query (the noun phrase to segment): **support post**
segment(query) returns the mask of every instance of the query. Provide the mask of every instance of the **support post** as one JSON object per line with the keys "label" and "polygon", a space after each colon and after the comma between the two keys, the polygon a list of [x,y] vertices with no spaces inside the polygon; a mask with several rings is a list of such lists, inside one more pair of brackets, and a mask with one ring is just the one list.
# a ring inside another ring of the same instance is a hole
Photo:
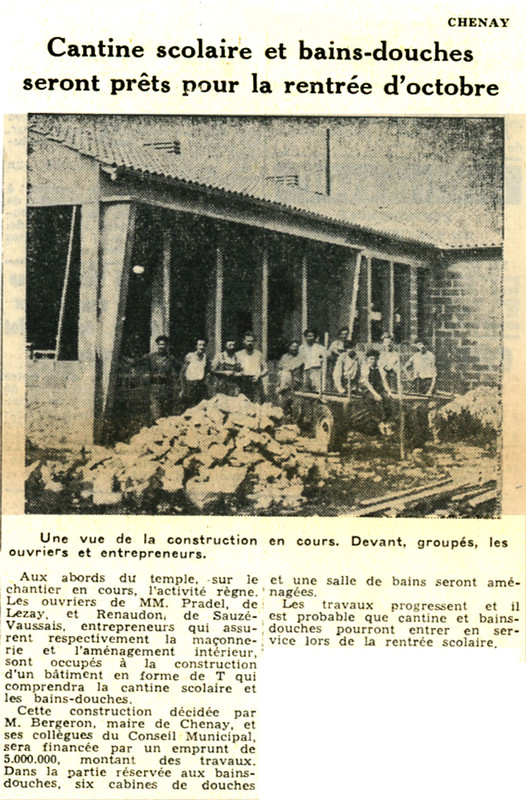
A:
{"label": "support post", "polygon": [[268,349],[268,295],[269,273],[269,257],[267,245],[264,245],[262,253],[261,264],[261,349],[265,360],[267,359]]}
{"label": "support post", "polygon": [[215,301],[214,324],[214,351],[219,354],[222,350],[223,303],[224,279],[224,249],[221,242],[216,246],[215,289]]}
{"label": "support post", "polygon": [[58,328],[57,333],[55,349],[55,361],[59,361],[60,352],[62,341],[63,327],[66,305],[68,289],[70,280],[71,264],[78,207],[76,205],[72,207],[72,213],[65,269],[64,279],[59,312]]}
{"label": "support post", "polygon": [[169,335],[171,263],[173,235],[171,229],[163,228],[163,239],[162,262],[155,265],[152,284],[151,307],[151,341],[150,350],[154,349],[156,338],[160,335]]}
{"label": "support post", "polygon": [[99,202],[82,203],[81,210],[80,263],[79,320],[78,358],[80,362],[94,364],[96,351],[96,333],[97,305],[99,285],[99,237],[100,213]]}
{"label": "support post", "polygon": [[387,331],[392,337],[394,334],[394,262],[391,260],[388,265],[388,294],[387,317]]}
{"label": "support post", "polygon": [[98,300],[100,273],[100,210],[99,201],[82,203],[80,215],[80,279],[79,302],[78,359],[83,366],[83,373],[85,377],[84,389],[85,427],[87,439],[95,441],[99,438],[100,426],[99,405],[97,395],[97,342],[98,320]]}
{"label": "support post", "polygon": [[357,308],[359,285],[361,266],[362,268],[362,260],[366,256],[361,252],[357,253],[355,267],[350,307],[349,316],[349,338],[352,339],[353,337],[354,326],[357,314]]}
{"label": "support post", "polygon": [[372,259],[368,254],[366,257],[366,334],[367,344],[370,345],[372,340],[372,322],[371,318],[372,304]]}
{"label": "support post", "polygon": [[409,271],[409,337],[411,342],[418,340],[418,316],[417,312],[418,304],[418,268],[411,264]]}
{"label": "support post", "polygon": [[307,255],[305,252],[302,257],[301,268],[301,335],[308,325],[308,262]]}

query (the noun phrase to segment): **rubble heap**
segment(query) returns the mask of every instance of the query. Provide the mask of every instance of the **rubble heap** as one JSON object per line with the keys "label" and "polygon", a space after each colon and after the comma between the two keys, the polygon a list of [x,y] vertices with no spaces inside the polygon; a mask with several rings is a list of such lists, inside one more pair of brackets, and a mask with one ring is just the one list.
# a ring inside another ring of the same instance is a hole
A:
{"label": "rubble heap", "polygon": [[[299,508],[304,501],[304,486],[313,478],[325,477],[323,462],[307,451],[314,442],[300,438],[298,426],[283,424],[283,410],[268,403],[256,405],[243,396],[233,397],[218,395],[178,415],[160,419],[153,426],[143,428],[126,443],[118,443],[112,448],[93,447],[87,463],[76,465],[70,473],[70,485],[81,503],[91,502],[98,506],[109,506],[124,503],[146,508],[163,500],[189,506],[201,511],[211,510],[221,503],[255,511]],[[60,487],[61,478],[48,463],[43,469],[50,470],[50,485]]]}
{"label": "rubble heap", "polygon": [[453,401],[442,407],[437,413],[434,426],[437,430],[440,439],[454,441],[454,440],[479,439],[487,440],[494,439],[500,429],[502,409],[500,393],[496,387],[480,386],[461,396],[455,397]]}

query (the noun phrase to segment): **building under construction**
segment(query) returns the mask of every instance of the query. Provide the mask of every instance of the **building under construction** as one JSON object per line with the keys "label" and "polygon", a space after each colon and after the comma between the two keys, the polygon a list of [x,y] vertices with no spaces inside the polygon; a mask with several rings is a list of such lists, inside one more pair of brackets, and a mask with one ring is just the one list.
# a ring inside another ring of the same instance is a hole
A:
{"label": "building under construction", "polygon": [[[146,119],[34,114],[28,121],[28,215],[26,307],[28,354],[26,380],[28,437],[37,445],[100,442],[112,428],[123,363],[149,351],[158,334],[168,334],[174,359],[181,360],[200,336],[206,336],[210,355],[219,350],[226,336],[238,339],[250,328],[271,364],[283,354],[289,340],[310,325],[334,338],[342,325],[348,325],[363,349],[390,331],[404,353],[421,337],[436,353],[439,389],[460,393],[480,384],[500,385],[502,342],[501,284],[502,280],[502,124],[501,120],[449,121],[464,136],[466,164],[477,146],[468,137],[490,141],[492,156],[485,159],[485,177],[476,192],[458,189],[451,203],[435,204],[433,191],[415,201],[415,192],[423,190],[419,175],[405,175],[408,196],[392,203],[392,177],[374,151],[367,152],[373,121],[362,135],[361,168],[373,159],[377,178],[384,174],[384,202],[368,195],[367,183],[333,159],[328,131],[334,129],[341,140],[344,121],[320,119],[314,135],[311,120],[281,120],[281,126],[293,125],[297,142],[318,136],[321,177],[316,184],[308,161],[294,172],[292,157],[270,164],[257,157],[258,173],[251,173],[247,153],[258,148],[258,124],[263,132],[271,123],[267,120],[156,118],[155,126]],[[392,134],[394,153],[406,126],[412,124],[412,136],[418,135],[418,120],[377,120],[376,139]],[[201,136],[198,148],[184,132],[192,123]],[[242,137],[255,143],[241,152]],[[355,136],[364,120],[354,120]],[[343,192],[342,174],[350,174]]]}

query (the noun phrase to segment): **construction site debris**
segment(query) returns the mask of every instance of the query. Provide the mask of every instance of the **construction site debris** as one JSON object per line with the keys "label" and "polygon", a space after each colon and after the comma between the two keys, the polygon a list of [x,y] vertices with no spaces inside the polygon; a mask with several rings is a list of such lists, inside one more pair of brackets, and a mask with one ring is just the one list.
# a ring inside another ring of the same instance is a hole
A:
{"label": "construction site debris", "polygon": [[305,500],[304,489],[309,480],[327,475],[328,467],[317,462],[304,445],[297,453],[300,431],[296,425],[282,424],[283,410],[268,403],[254,404],[244,396],[218,395],[178,415],[159,419],[154,425],[142,429],[126,442],[119,442],[112,448],[93,446],[82,463],[38,462],[28,469],[27,484],[53,492],[69,491],[76,498],[74,502],[98,506],[115,506],[119,504],[137,509],[164,506],[172,497],[179,507],[201,511],[250,509],[297,510]]}
{"label": "construction site debris", "polygon": [[485,443],[495,438],[501,426],[502,404],[500,393],[497,387],[480,386],[461,396],[456,397],[437,411],[433,421],[434,434],[442,441],[449,441],[470,440],[479,443]]}

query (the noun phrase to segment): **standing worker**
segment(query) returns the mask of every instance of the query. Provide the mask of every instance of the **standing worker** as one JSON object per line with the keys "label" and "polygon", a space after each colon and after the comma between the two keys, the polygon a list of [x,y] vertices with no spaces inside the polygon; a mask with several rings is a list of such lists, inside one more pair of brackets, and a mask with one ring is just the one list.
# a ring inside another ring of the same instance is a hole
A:
{"label": "standing worker", "polygon": [[378,358],[378,368],[384,389],[389,398],[400,393],[400,353],[395,349],[393,337],[388,333],[384,333],[382,337],[383,347]]}
{"label": "standing worker", "polygon": [[307,391],[321,393],[323,360],[327,357],[327,352],[324,346],[317,342],[317,331],[309,328],[304,331],[304,343],[300,346],[298,354],[302,360],[304,371],[304,386]]}
{"label": "standing worker", "polygon": [[185,357],[180,377],[181,387],[181,399],[185,409],[196,405],[208,396],[206,381],[209,367],[208,358],[205,351],[206,345],[206,339],[200,337],[196,342],[196,346],[194,351],[188,353]]}
{"label": "standing worker", "polygon": [[157,350],[150,353],[142,360],[146,365],[148,371],[150,403],[150,414],[153,422],[162,417],[169,416],[173,409],[173,396],[176,372],[172,358],[169,352],[169,338],[165,335],[160,335],[156,339]]}
{"label": "standing worker", "polygon": [[301,379],[298,374],[302,365],[302,361],[299,355],[299,342],[295,339],[291,340],[287,352],[281,358],[278,363],[278,382],[276,391],[279,405],[283,408],[285,414],[289,414],[292,410],[295,395],[294,392],[300,385]]}
{"label": "standing worker", "polygon": [[212,362],[211,370],[214,381],[214,389],[215,393],[222,393],[231,396],[237,396],[240,392],[240,376],[242,371],[242,367],[236,352],[236,342],[234,336],[226,339],[223,352],[216,354]]}
{"label": "standing worker", "polygon": [[253,402],[263,403],[268,393],[267,379],[268,377],[268,371],[265,359],[262,352],[255,347],[255,335],[251,332],[247,332],[244,337],[243,342],[244,347],[236,354],[242,369],[242,381],[241,379],[242,392]]}
{"label": "standing worker", "polygon": [[435,386],[437,374],[435,359],[434,355],[426,346],[424,342],[418,341],[415,345],[416,351],[405,364],[404,371],[408,378],[413,381],[417,393],[422,394],[431,395]]}
{"label": "standing worker", "polygon": [[338,394],[343,395],[350,395],[352,391],[357,389],[360,373],[360,361],[357,355],[356,349],[351,341],[347,340],[345,343],[345,348],[344,352],[340,354],[336,362],[333,373],[333,383]]}

